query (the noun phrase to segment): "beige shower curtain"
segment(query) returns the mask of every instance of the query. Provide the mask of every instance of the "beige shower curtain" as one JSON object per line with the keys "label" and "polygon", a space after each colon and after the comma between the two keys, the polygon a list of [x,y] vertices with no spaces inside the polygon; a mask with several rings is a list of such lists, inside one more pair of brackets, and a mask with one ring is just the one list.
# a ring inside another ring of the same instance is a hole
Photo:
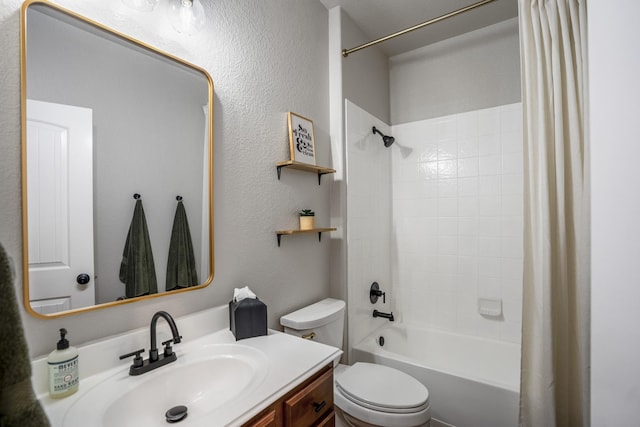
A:
{"label": "beige shower curtain", "polygon": [[589,426],[589,214],[588,149],[586,131],[587,74],[586,39],[586,0],[519,0],[519,11],[525,142],[525,196],[524,275],[520,425],[530,427]]}

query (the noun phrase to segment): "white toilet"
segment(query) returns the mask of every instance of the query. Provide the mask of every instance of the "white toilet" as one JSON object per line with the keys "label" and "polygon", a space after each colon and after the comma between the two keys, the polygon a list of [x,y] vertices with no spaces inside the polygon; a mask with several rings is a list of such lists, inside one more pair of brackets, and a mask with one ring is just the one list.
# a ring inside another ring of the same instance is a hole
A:
{"label": "white toilet", "polygon": [[[336,426],[368,427],[373,426],[396,427],[430,427],[430,415],[429,392],[424,385],[412,377],[396,369],[381,365],[358,362],[351,366],[337,365],[334,371],[334,398],[337,416]],[[281,317],[280,322],[286,333],[310,339],[342,349],[345,305],[344,301],[328,298]]]}

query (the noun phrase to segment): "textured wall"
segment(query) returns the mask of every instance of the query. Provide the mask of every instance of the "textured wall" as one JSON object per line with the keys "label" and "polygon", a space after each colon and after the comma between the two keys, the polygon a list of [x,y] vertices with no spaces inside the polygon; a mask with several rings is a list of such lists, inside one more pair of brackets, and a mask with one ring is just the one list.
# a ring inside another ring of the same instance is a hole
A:
{"label": "textured wall", "polygon": [[[150,14],[128,10],[120,1],[65,0],[58,3],[206,69],[214,79],[215,247],[216,276],[212,285],[203,290],[50,320],[35,319],[23,311],[26,333],[32,355],[40,355],[50,351],[55,342],[56,329],[63,326],[69,330],[69,338],[76,344],[146,325],[156,310],[163,309],[177,316],[226,303],[237,286],[250,285],[269,307],[269,327],[278,327],[278,318],[291,310],[328,295],[329,235],[320,244],[313,235],[284,238],[282,248],[277,248],[274,230],[296,226],[295,211],[306,206],[316,211],[316,220],[322,225],[329,223],[329,197],[331,177],[325,177],[319,187],[315,175],[283,170],[282,181],[277,181],[274,163],[287,158],[286,111],[293,111],[314,119],[318,163],[330,165],[327,10],[316,0],[274,0],[267,2],[244,1],[203,2],[209,23],[204,31],[192,37],[182,36],[172,31],[160,10]],[[19,56],[19,0],[6,0],[0,6],[0,195],[0,240],[19,267],[22,261],[21,226]],[[19,270],[16,291],[22,296]],[[182,333],[188,340],[188,330]]]}
{"label": "textured wall", "polygon": [[518,24],[516,18],[402,54],[390,59],[391,124],[394,125],[518,102],[521,98],[520,89],[519,51]]}

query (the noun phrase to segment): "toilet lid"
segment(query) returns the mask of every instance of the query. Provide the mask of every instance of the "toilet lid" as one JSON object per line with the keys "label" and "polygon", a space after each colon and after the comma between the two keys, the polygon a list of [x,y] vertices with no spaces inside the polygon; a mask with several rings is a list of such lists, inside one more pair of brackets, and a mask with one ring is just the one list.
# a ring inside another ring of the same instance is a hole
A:
{"label": "toilet lid", "polygon": [[416,379],[396,369],[382,365],[358,362],[346,370],[335,379],[337,388],[341,391],[344,396],[353,402],[372,409],[388,412],[414,412],[425,408],[428,404],[429,393],[426,387]]}

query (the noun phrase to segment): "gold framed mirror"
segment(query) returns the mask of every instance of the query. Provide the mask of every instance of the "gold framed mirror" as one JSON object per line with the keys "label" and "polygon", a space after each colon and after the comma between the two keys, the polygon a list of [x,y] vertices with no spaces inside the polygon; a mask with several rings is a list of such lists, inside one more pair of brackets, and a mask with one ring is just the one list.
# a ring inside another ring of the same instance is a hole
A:
{"label": "gold framed mirror", "polygon": [[205,70],[45,0],[27,0],[21,8],[21,95],[24,301],[27,311],[40,318],[55,317],[203,288],[212,282],[214,273],[213,234],[213,81]]}

